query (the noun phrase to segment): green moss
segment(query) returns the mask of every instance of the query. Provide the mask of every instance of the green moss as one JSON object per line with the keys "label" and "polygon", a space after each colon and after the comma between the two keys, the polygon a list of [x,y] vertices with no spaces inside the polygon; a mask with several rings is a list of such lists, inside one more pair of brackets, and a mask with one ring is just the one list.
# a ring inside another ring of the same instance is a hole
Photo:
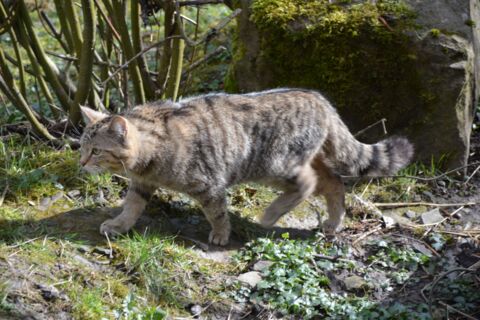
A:
{"label": "green moss", "polygon": [[471,20],[472,19],[467,19],[465,22],[466,25],[471,27],[475,27],[476,25],[475,21]]}
{"label": "green moss", "polygon": [[435,38],[438,38],[440,36],[441,32],[439,29],[434,28],[430,30],[430,35]]}
{"label": "green moss", "polygon": [[[273,75],[269,79],[270,83],[261,83],[266,87],[298,87],[316,89],[324,93],[334,104],[348,123],[354,123],[359,126],[357,130],[383,117],[383,110],[390,109],[395,113],[389,121],[389,128],[412,120],[407,118],[407,107],[411,110],[431,103],[435,98],[428,92],[423,92],[422,78],[418,71],[417,65],[421,63],[417,58],[410,39],[405,32],[414,28],[414,15],[402,0],[390,0],[378,1],[374,4],[366,1],[354,4],[344,1],[331,4],[326,0],[256,0],[252,2],[250,18],[260,32],[260,46],[259,55],[253,67],[259,75],[265,70]],[[244,56],[238,48],[234,57],[234,62],[240,62]],[[427,101],[419,101],[418,97],[423,94]],[[415,97],[406,92],[419,92]],[[232,74],[227,80],[232,81]]]}

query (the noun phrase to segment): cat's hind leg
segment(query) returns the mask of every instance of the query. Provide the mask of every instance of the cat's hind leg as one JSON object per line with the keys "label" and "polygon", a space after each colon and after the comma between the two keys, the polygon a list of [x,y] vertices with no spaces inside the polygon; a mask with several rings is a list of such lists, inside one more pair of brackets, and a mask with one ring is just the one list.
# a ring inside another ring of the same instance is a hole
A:
{"label": "cat's hind leg", "polygon": [[312,165],[318,177],[318,183],[315,191],[315,195],[323,195],[325,198],[327,203],[328,219],[324,221],[322,228],[326,234],[333,234],[341,228],[345,213],[345,188],[341,178],[324,165],[320,158],[314,160]]}
{"label": "cat's hind leg", "polygon": [[274,200],[266,210],[260,221],[263,226],[268,228],[273,226],[282,216],[294,208],[314,192],[317,181],[316,175],[309,163],[300,168],[294,179],[290,179],[287,186],[284,189],[284,193]]}

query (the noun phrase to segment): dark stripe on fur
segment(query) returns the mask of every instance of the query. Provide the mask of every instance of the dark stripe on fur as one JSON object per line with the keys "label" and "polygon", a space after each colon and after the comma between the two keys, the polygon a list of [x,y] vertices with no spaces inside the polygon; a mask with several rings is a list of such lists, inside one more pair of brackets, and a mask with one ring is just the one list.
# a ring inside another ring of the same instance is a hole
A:
{"label": "dark stripe on fur", "polygon": [[146,190],[145,189],[138,186],[134,186],[130,188],[130,192],[131,191],[137,194],[146,201],[149,201],[152,195],[152,194],[150,191]]}
{"label": "dark stripe on fur", "polygon": [[380,153],[379,146],[375,145],[372,145],[372,153],[369,165],[366,167],[360,170],[360,175],[365,175],[369,173],[369,172],[378,168],[379,164],[379,157],[381,156]]}

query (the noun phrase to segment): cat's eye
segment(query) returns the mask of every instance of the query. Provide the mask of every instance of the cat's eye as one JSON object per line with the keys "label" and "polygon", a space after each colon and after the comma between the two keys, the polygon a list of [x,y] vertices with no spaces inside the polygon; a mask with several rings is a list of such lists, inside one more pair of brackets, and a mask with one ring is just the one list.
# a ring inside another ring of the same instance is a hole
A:
{"label": "cat's eye", "polygon": [[100,152],[100,150],[96,148],[92,148],[92,154],[94,155],[98,155]]}

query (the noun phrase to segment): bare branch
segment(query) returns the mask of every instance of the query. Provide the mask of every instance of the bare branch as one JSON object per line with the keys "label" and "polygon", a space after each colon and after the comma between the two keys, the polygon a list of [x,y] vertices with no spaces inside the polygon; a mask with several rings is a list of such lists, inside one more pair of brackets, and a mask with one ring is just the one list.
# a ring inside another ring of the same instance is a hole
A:
{"label": "bare branch", "polygon": [[224,0],[191,0],[187,1],[183,1],[179,2],[179,6],[196,6],[212,4],[224,4]]}
{"label": "bare branch", "polygon": [[147,47],[146,47],[123,64],[117,69],[111,73],[109,77],[104,81],[102,82],[102,86],[109,82],[116,74],[117,74],[122,70],[128,67],[128,65],[134,61],[140,56],[153,49],[159,46],[164,44],[167,41],[171,39],[177,38],[181,38],[181,36],[171,36],[154,43]]}
{"label": "bare branch", "polygon": [[224,19],[215,27],[211,29],[202,37],[198,41],[194,41],[188,38],[183,27],[182,21],[182,17],[180,11],[180,4],[177,0],[175,3],[176,13],[176,20],[179,27],[180,34],[185,41],[187,45],[192,46],[196,46],[205,42],[211,39],[211,37],[215,35],[227,25],[236,17],[243,11],[241,9],[237,9],[230,14],[229,16]]}

